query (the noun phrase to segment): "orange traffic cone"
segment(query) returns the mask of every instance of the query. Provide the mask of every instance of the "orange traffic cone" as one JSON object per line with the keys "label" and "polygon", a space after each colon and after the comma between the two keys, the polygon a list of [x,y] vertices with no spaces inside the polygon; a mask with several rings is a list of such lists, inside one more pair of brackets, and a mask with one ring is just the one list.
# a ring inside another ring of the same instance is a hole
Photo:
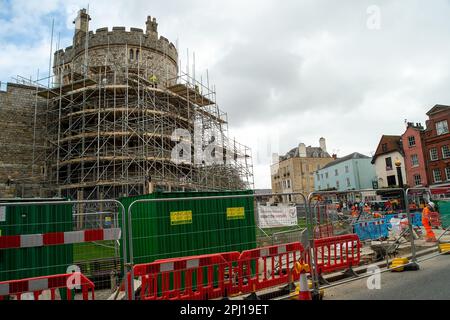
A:
{"label": "orange traffic cone", "polygon": [[312,300],[312,296],[310,291],[309,288],[307,277],[307,272],[309,272],[309,267],[307,264],[303,264],[297,263],[296,266],[296,271],[300,273],[299,289],[299,293],[298,300]]}

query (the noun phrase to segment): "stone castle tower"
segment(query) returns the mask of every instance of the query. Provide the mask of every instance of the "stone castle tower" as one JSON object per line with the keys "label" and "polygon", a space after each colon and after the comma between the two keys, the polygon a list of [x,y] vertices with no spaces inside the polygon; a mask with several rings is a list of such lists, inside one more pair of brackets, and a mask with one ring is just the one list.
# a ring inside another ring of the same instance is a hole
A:
{"label": "stone castle tower", "polygon": [[[178,73],[178,54],[175,46],[162,36],[158,37],[158,25],[155,18],[149,16],[146,22],[146,31],[136,28],[131,28],[128,32],[125,27],[113,27],[111,32],[106,28],[97,29],[95,33],[89,30],[89,23],[91,18],[83,8],[75,20],[75,31],[72,45],[55,53],[54,65],[55,83],[67,84],[85,77],[95,80],[100,77],[104,80],[104,74],[110,74],[115,71],[117,75],[128,73],[138,74],[146,79],[151,79],[164,87],[174,84]],[[116,83],[124,81],[124,77],[115,78]],[[115,79],[107,79],[109,83]]]}
{"label": "stone castle tower", "polygon": [[[72,199],[113,199],[123,196],[144,194],[157,190],[173,191],[212,190],[235,190],[249,188],[252,179],[250,149],[227,137],[227,115],[220,110],[215,101],[215,91],[178,70],[178,54],[174,45],[158,34],[158,24],[155,18],[147,17],[146,30],[125,27],[101,28],[94,32],[89,30],[90,16],[84,8],[77,14],[72,45],[55,53],[50,87],[45,87],[40,83],[31,83],[27,85],[9,84],[6,92],[0,91],[0,124],[9,130],[0,134],[0,146],[9,152],[0,155],[0,196],[15,196],[68,197]],[[199,123],[203,129],[197,133],[205,144],[201,146],[203,150],[219,137],[223,140],[217,147],[233,162],[215,165],[191,162],[179,163],[173,161],[173,151],[181,140],[173,139],[173,133],[180,129],[190,134],[193,141],[195,129]]]}
{"label": "stone castle tower", "polygon": [[[236,163],[212,168],[191,163],[177,164],[172,161],[172,152],[177,142],[171,137],[175,131],[181,129],[194,134],[194,123],[201,122],[205,128],[210,128],[215,136],[225,136],[226,121],[214,100],[215,94],[194,79],[184,80],[178,74],[178,55],[175,46],[165,38],[158,35],[158,25],[155,18],[147,17],[146,30],[131,28],[128,32],[125,27],[101,28],[95,32],[89,31],[90,16],[83,8],[76,17],[73,45],[55,53],[54,70],[56,88],[40,95],[51,100],[49,114],[50,124],[47,135],[56,147],[49,148],[47,169],[48,185],[52,185],[58,191],[58,195],[81,199],[115,198],[126,195],[135,195],[153,191],[156,187],[160,190],[217,190],[246,188],[239,174],[240,167]],[[207,134],[201,132],[205,141],[211,141]],[[247,161],[245,157],[233,157]]]}

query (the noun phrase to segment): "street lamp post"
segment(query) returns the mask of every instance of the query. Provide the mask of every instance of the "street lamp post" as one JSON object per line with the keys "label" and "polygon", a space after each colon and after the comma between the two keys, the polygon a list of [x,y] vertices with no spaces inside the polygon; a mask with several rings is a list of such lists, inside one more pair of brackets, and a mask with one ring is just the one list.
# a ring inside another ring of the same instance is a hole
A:
{"label": "street lamp post", "polygon": [[403,189],[404,188],[403,177],[402,178],[401,164],[402,164],[400,160],[398,159],[396,159],[395,164],[397,170],[397,174],[399,182],[399,187]]}

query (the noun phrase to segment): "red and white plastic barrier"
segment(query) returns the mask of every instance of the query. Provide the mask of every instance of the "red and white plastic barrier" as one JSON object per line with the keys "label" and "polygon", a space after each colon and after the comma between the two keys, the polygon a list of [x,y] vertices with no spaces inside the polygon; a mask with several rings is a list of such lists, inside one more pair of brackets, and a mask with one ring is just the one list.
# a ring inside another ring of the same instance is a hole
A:
{"label": "red and white plastic barrier", "polygon": [[326,224],[318,226],[315,227],[314,234],[314,238],[317,239],[331,237],[334,235],[333,225],[330,223],[331,224]]}
{"label": "red and white plastic barrier", "polygon": [[[287,284],[295,279],[291,271],[296,262],[304,262],[304,249],[301,243],[297,242],[289,244],[273,246],[240,252],[232,252],[199,256],[159,260],[152,263],[136,265],[133,269],[134,276],[141,280],[140,300],[199,300],[220,298],[235,294],[244,294],[270,287]],[[129,298],[133,295],[129,286]],[[129,278],[130,285],[133,279]]]}
{"label": "red and white plastic barrier", "polygon": [[[142,282],[140,296],[141,300],[200,300],[226,297],[232,294],[245,294],[276,286],[280,286],[297,280],[299,275],[292,271],[296,263],[307,263],[311,265],[310,255],[304,249],[300,242],[273,246],[244,251],[240,254],[235,252],[159,260],[152,263],[137,265],[133,268],[135,277],[140,278]],[[347,269],[360,264],[360,240],[356,234],[324,238],[314,240],[314,248],[315,264],[319,274]],[[131,285],[128,289],[131,297]]]}
{"label": "red and white plastic barrier", "polygon": [[51,295],[50,300],[56,300],[56,290],[58,289],[65,288],[67,293],[67,299],[72,301],[72,291],[69,289],[68,284],[72,284],[73,279],[80,280],[77,284],[81,286],[83,300],[89,300],[89,291],[91,291],[91,300],[95,299],[94,291],[95,285],[87,277],[80,273],[74,273],[70,274],[65,274],[48,276],[0,282],[0,300],[8,296],[13,296],[17,297],[17,300],[21,300],[23,294],[28,293],[33,293],[34,300],[39,300],[39,296],[45,291],[49,290]]}
{"label": "red and white plastic barrier", "polygon": [[238,294],[240,292],[239,283],[239,259],[242,253],[236,252],[229,252],[225,253],[220,253],[224,261],[223,270],[224,268],[223,297],[227,297],[230,295]]}
{"label": "red and white plastic barrier", "polygon": [[[360,262],[360,248],[361,246],[359,238],[356,234],[348,234],[350,235],[345,235],[314,240],[314,247],[315,265],[319,274],[331,272],[348,269],[354,266],[358,266]],[[308,254],[308,260],[312,259]]]}
{"label": "red and white plastic barrier", "polygon": [[103,229],[87,230],[67,232],[60,232],[41,234],[15,235],[9,236],[0,236],[0,249],[26,248],[48,246],[70,244],[97,241],[110,240],[119,240],[121,237],[121,228],[112,228],[110,229]]}
{"label": "red and white plastic barrier", "polygon": [[286,284],[291,280],[290,277],[291,270],[296,262],[303,261],[304,248],[300,242],[274,246],[243,251],[239,259],[239,288],[241,293],[250,293],[255,290],[259,290],[279,285]]}
{"label": "red and white plastic barrier", "polygon": [[218,298],[223,296],[224,288],[224,270],[227,263],[221,254],[208,255],[160,260],[152,263],[146,264],[136,265],[133,269],[135,277],[140,277],[142,282],[140,296],[141,300],[200,300]]}

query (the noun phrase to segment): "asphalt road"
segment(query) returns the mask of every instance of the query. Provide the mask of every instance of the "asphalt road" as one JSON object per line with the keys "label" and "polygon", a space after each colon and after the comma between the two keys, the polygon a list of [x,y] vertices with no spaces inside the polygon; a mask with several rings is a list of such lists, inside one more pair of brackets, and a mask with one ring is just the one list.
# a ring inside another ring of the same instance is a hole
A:
{"label": "asphalt road", "polygon": [[420,263],[421,270],[417,271],[393,272],[386,272],[381,274],[381,285],[379,290],[369,290],[367,284],[368,278],[362,279],[335,287],[326,289],[324,300],[443,300],[441,299],[450,300],[450,255],[444,255]]}

